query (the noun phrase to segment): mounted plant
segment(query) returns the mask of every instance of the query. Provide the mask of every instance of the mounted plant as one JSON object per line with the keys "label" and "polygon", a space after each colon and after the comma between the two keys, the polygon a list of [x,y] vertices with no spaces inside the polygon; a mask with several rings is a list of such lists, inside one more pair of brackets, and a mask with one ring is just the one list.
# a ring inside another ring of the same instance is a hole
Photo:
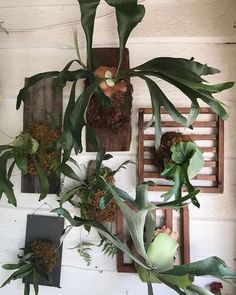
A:
{"label": "mounted plant", "polygon": [[1,267],[6,270],[16,270],[1,286],[1,288],[9,284],[13,280],[22,279],[25,285],[24,290],[24,295],[30,295],[30,284],[33,284],[34,291],[35,295],[39,294],[39,280],[45,280],[49,283],[51,282],[50,275],[53,271],[58,263],[58,259],[57,250],[54,244],[50,241],[38,240],[34,240],[30,245],[29,249],[23,249],[24,252],[23,255],[18,255],[19,260],[18,264],[6,264]]}
{"label": "mounted plant", "polygon": [[164,200],[164,202],[168,201],[173,195],[177,199],[173,202],[178,206],[178,200],[180,200],[181,202],[183,189],[185,187],[188,193],[187,197],[190,197],[192,202],[195,206],[200,207],[200,205],[196,197],[200,190],[195,189],[191,183],[190,180],[196,176],[204,166],[204,161],[202,153],[199,147],[192,140],[190,135],[186,135],[179,132],[167,132],[162,136],[159,149],[155,152],[155,163],[160,171],[162,176],[169,180],[173,180],[173,185],[169,191],[161,196]]}
{"label": "mounted plant", "polygon": [[[176,234],[163,231],[159,231],[155,238],[155,231],[156,223],[153,211],[158,207],[163,208],[160,205],[154,206],[148,202],[147,189],[147,185],[139,185],[137,188],[136,199],[126,198],[126,200],[135,210],[131,209],[129,205],[124,201],[108,183],[103,179],[104,183],[110,191],[122,213],[127,225],[128,230],[133,242],[135,249],[133,253],[127,245],[110,232],[109,232],[105,226],[100,223],[93,220],[87,220],[76,216],[72,217],[68,211],[63,208],[54,209],[53,212],[63,216],[69,221],[72,227],[88,226],[96,229],[98,233],[115,245],[119,250],[123,252],[136,263],[139,269],[139,274],[142,281],[147,283],[148,287],[148,294],[153,295],[152,283],[163,283],[181,295],[192,295],[213,294],[206,290],[193,284],[195,276],[201,276],[210,275],[224,280],[236,278],[236,273],[231,272],[220,258],[214,257],[208,258],[201,261],[194,262],[186,265],[174,266],[174,256],[178,246]],[[168,206],[168,202],[164,205]],[[144,239],[144,232],[145,234],[145,242]]]}
{"label": "mounted plant", "polygon": [[9,203],[17,207],[17,203],[13,188],[14,186],[10,180],[15,166],[21,171],[23,175],[35,175],[39,176],[41,185],[41,191],[39,201],[45,198],[49,192],[49,183],[48,178],[51,172],[58,173],[62,173],[69,177],[74,175],[72,169],[66,164],[60,164],[60,154],[56,148],[56,144],[59,137],[59,129],[53,125],[40,122],[34,122],[26,127],[27,132],[23,132],[18,136],[17,136],[13,142],[8,145],[4,145],[0,146],[0,200],[3,194],[5,194]]}
{"label": "mounted plant", "polygon": [[111,159],[113,155],[106,154],[104,150],[100,150],[98,153],[95,161],[89,161],[86,172],[86,177],[84,180],[80,180],[78,185],[77,185],[68,191],[64,193],[60,201],[61,206],[68,201],[76,207],[80,208],[81,217],[86,219],[93,220],[104,223],[109,223],[114,221],[116,212],[116,203],[112,196],[110,192],[101,180],[101,177],[105,179],[107,183],[108,183],[113,187],[120,193],[122,193],[122,190],[120,190],[114,186],[115,182],[114,176],[123,168],[128,164],[133,162],[129,161],[126,161],[120,165],[117,169],[113,170],[107,167],[102,164],[103,161]]}
{"label": "mounted plant", "polygon": [[[115,68],[106,68],[106,65],[98,65],[94,71],[93,66],[93,61],[92,46],[94,26],[96,11],[101,0],[79,0],[82,26],[86,35],[87,47],[87,66],[81,59],[77,42],[77,36],[75,35],[78,59],[70,61],[61,72],[57,71],[43,73],[35,75],[29,79],[26,86],[20,90],[17,100],[17,109],[19,109],[27,94],[29,88],[43,78],[57,77],[58,82],[63,88],[68,81],[73,82],[71,90],[70,100],[67,106],[64,121],[64,130],[57,147],[64,149],[64,162],[68,160],[73,146],[76,153],[81,152],[83,148],[81,139],[82,129],[87,125],[92,124],[90,118],[91,112],[87,114],[87,110],[95,110],[98,105],[106,111],[113,106],[112,94],[117,89],[124,94],[132,88],[127,84],[128,78],[138,77],[145,81],[149,89],[152,105],[153,113],[153,117],[149,125],[154,121],[156,130],[155,149],[159,148],[161,135],[160,112],[161,107],[165,108],[168,113],[175,121],[185,127],[190,127],[197,117],[199,112],[199,100],[209,105],[211,109],[223,119],[227,119],[228,115],[223,106],[223,103],[213,97],[213,95],[231,87],[235,84],[230,82],[212,85],[202,78],[202,76],[217,74],[219,70],[202,64],[191,59],[163,57],[155,58],[143,64],[126,71],[121,70],[121,66],[127,41],[132,31],[143,18],[145,14],[145,9],[143,5],[139,5],[136,0],[129,0],[125,1],[115,0],[106,0],[107,4],[115,8],[118,26],[118,30],[120,49],[120,55],[119,62]],[[154,78],[159,78],[173,85],[186,95],[191,102],[191,110],[187,118],[186,118],[179,113],[169,99],[153,79]],[[86,87],[80,96],[76,99],[76,94],[77,82],[81,79],[87,79]],[[71,71],[70,67],[75,63],[79,65],[79,69]],[[94,103],[94,95],[96,98],[96,106]],[[119,120],[114,124],[119,124]]]}

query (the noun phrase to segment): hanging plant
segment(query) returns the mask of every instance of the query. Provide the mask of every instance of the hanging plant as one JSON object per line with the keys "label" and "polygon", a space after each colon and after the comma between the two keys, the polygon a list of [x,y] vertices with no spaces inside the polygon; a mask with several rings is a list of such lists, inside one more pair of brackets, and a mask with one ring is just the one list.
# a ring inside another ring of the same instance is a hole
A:
{"label": "hanging plant", "polygon": [[[231,272],[230,270],[220,258],[216,257],[211,257],[200,261],[178,266],[174,266],[174,256],[178,247],[177,236],[175,233],[170,234],[167,230],[160,231],[155,234],[155,228],[156,224],[154,211],[157,207],[162,208],[160,205],[154,206],[148,202],[147,185],[139,185],[137,188],[136,199],[127,198],[128,194],[126,192],[126,200],[135,210],[131,209],[121,196],[103,179],[102,181],[106,184],[107,188],[111,193],[121,211],[126,222],[128,230],[135,248],[135,254],[130,250],[126,243],[119,240],[117,236],[112,234],[105,226],[98,222],[93,220],[87,220],[76,216],[73,218],[67,210],[61,207],[52,211],[63,216],[69,221],[72,227],[88,226],[96,229],[100,235],[111,242],[116,247],[123,252],[137,264],[139,269],[139,274],[142,281],[147,283],[149,295],[153,295],[152,283],[163,283],[180,295],[194,294],[198,295],[207,294],[208,291],[194,284],[195,277],[209,275],[225,280],[236,279],[236,273]],[[145,242],[144,239],[144,233],[146,227]]]}
{"label": "hanging plant", "polygon": [[123,163],[115,170],[113,170],[106,166],[102,165],[102,162],[112,158],[111,154],[106,154],[104,150],[100,150],[98,153],[95,161],[91,161],[88,163],[86,177],[84,180],[80,180],[78,185],[74,187],[65,193],[62,197],[60,201],[61,206],[68,201],[76,207],[80,208],[81,217],[90,220],[95,220],[99,222],[105,223],[109,223],[115,220],[117,206],[115,201],[112,197],[111,193],[101,181],[101,176],[114,188],[115,180],[114,176],[131,161],[127,161]]}
{"label": "hanging plant", "polygon": [[[120,0],[106,0],[107,4],[115,8],[118,27],[120,54],[119,62],[116,69],[109,69],[104,65],[94,71],[92,66],[93,62],[92,45],[96,10],[101,0],[79,0],[81,15],[81,22],[85,33],[87,46],[87,65],[85,65],[81,59],[77,42],[77,37],[75,34],[76,48],[78,59],[69,62],[61,72],[55,71],[38,74],[30,78],[26,86],[20,90],[17,100],[17,109],[19,109],[26,95],[29,88],[43,78],[57,77],[58,82],[63,88],[69,81],[73,82],[71,90],[70,100],[67,106],[64,121],[64,130],[57,147],[64,150],[64,162],[68,160],[72,149],[77,153],[83,150],[81,138],[82,130],[85,125],[96,125],[97,119],[100,114],[108,112],[114,102],[112,93],[118,92],[122,94],[120,98],[125,100],[126,92],[131,92],[131,86],[127,83],[127,79],[134,77],[140,78],[147,84],[150,94],[153,112],[153,117],[151,122],[155,121],[155,148],[158,149],[160,145],[161,126],[160,121],[160,111],[161,107],[165,108],[168,114],[177,122],[185,127],[190,127],[197,117],[199,112],[199,100],[209,105],[213,112],[223,119],[227,119],[228,115],[223,106],[223,103],[213,97],[213,95],[231,87],[235,84],[230,82],[213,85],[208,83],[202,76],[217,74],[219,70],[197,62],[193,59],[162,57],[155,58],[143,64],[126,71],[121,70],[121,65],[126,44],[131,32],[142,20],[145,14],[145,9],[143,5],[139,5],[136,0],[118,1]],[[171,84],[179,89],[191,102],[191,110],[187,118],[181,115],[158,85],[152,78],[159,78]],[[103,121],[102,125],[117,126],[126,116],[121,110],[118,115],[114,120],[109,116],[103,116]],[[81,79],[87,79],[88,82],[86,87],[80,96],[76,99],[76,88],[77,82]],[[70,68],[73,63],[77,63],[80,68],[71,72]],[[92,99],[94,94],[96,98]],[[130,108],[128,106],[127,114]]]}
{"label": "hanging plant", "polygon": [[30,284],[33,284],[34,291],[35,295],[37,295],[39,291],[39,279],[43,279],[50,283],[51,282],[50,275],[58,264],[58,257],[57,250],[54,244],[50,241],[39,240],[35,240],[31,242],[29,249],[24,249],[24,255],[18,255],[19,260],[18,264],[6,264],[1,267],[6,270],[16,270],[1,286],[1,288],[9,284],[13,280],[22,279],[25,285],[24,290],[25,295],[30,295]]}

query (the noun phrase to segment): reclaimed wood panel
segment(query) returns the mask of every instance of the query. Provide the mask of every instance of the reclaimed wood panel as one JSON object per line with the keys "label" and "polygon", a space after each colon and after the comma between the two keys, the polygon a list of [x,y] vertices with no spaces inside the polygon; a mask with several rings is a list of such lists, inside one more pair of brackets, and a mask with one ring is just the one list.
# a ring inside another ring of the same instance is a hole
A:
{"label": "reclaimed wood panel", "polygon": [[[207,107],[201,107],[199,116],[193,125],[194,129],[187,129],[174,122],[172,118],[168,116],[167,110],[161,109],[162,119],[162,125],[163,133],[169,131],[179,131],[191,135],[192,139],[198,142],[199,148],[202,150],[204,159],[204,167],[197,176],[192,179],[198,181],[197,187],[204,193],[223,193],[224,188],[223,184],[224,180],[224,122],[217,115],[213,113],[211,109]],[[138,166],[137,164],[138,184],[151,179],[157,183],[155,186],[149,186],[149,191],[168,191],[171,187],[162,181],[165,180],[158,171],[154,161],[155,147],[154,148],[155,133],[154,124],[144,130],[144,126],[145,126],[152,113],[152,108],[143,108],[139,110],[138,135]],[[179,112],[186,115],[191,110],[188,108],[178,108]]]}
{"label": "reclaimed wood panel", "polygon": [[[131,116],[129,121],[125,122],[120,126],[116,128],[93,128],[98,142],[100,146],[106,149],[106,151],[129,151],[131,142]],[[119,62],[119,48],[93,48],[93,54],[94,58],[93,63],[97,65],[102,65],[110,67],[117,67]],[[129,50],[125,49],[124,53],[123,60],[121,67],[121,70],[129,69]],[[94,150],[90,143],[86,139],[86,152],[93,152]]]}
{"label": "reclaimed wood panel", "polygon": [[[44,79],[39,82],[34,86],[29,89],[28,94],[24,100],[23,123],[23,130],[25,131],[28,125],[34,122],[48,122],[50,119],[47,113],[53,113],[57,114],[60,126],[62,123],[62,88],[56,84],[56,79]],[[37,176],[26,174],[28,175],[22,175],[21,180],[21,192],[30,193],[41,193],[41,188],[39,176],[35,175]],[[48,175],[49,183],[50,187],[49,192],[51,194],[55,194],[59,193],[60,189],[60,176],[51,171]],[[27,84],[27,78],[26,81]]]}

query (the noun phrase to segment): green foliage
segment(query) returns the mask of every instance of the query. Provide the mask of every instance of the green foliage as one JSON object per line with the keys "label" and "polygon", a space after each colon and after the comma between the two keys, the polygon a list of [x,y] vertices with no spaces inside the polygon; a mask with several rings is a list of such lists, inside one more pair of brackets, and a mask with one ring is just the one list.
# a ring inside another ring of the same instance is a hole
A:
{"label": "green foliage", "polygon": [[[128,0],[124,1],[116,0],[105,0],[109,5],[115,8],[117,21],[120,47],[120,59],[115,82],[131,77],[138,77],[145,80],[149,90],[152,104],[153,113],[153,117],[150,123],[155,121],[156,131],[155,148],[158,149],[160,142],[161,129],[160,118],[160,111],[162,107],[169,113],[172,118],[183,126],[191,128],[191,124],[195,121],[198,115],[200,106],[198,100],[201,100],[208,105],[221,118],[225,120],[228,116],[222,102],[214,98],[213,95],[232,87],[235,83],[229,82],[213,85],[209,84],[202,76],[218,74],[219,70],[200,63],[192,59],[161,57],[155,58],[130,70],[119,72],[122,62],[124,49],[127,41],[132,31],[143,18],[145,13],[145,9],[143,5],[138,4],[136,0]],[[101,0],[78,0],[81,12],[81,22],[86,36],[88,68],[85,66],[80,57],[76,31],[74,35],[78,59],[69,62],[62,71],[56,71],[38,74],[29,79],[26,86],[20,90],[17,100],[17,110],[26,96],[29,88],[42,79],[56,77],[59,85],[64,88],[68,82],[73,82],[71,89],[70,99],[66,109],[63,127],[63,133],[58,143],[58,149],[63,149],[63,164],[69,159],[72,149],[77,153],[83,151],[81,136],[83,127],[87,125],[86,118],[86,113],[89,102],[92,95],[95,93],[99,103],[102,107],[106,108],[111,106],[111,100],[100,90],[100,83],[107,79],[99,79],[93,74],[92,48],[92,44],[96,11]],[[176,87],[191,101],[191,109],[187,119],[180,114],[170,100],[151,77],[162,79]],[[76,83],[82,79],[87,79],[86,88],[76,100]],[[76,62],[82,68],[70,72],[70,67]]]}
{"label": "green foliage", "polygon": [[[107,179],[111,178],[122,169],[125,169],[126,164],[133,163],[130,161],[126,161],[120,165],[117,169],[113,170],[107,167],[102,165],[102,162],[111,159],[113,155],[107,154],[102,148],[97,154],[95,161],[89,161],[86,172],[86,178],[84,179],[79,178],[74,172],[71,167],[66,164],[61,165],[61,172],[65,175],[77,181],[78,183],[76,186],[69,190],[64,193],[60,201],[61,207],[65,202],[70,201],[74,205],[80,207],[81,211],[81,215],[83,218],[87,218],[87,210],[90,206],[90,197],[98,190],[105,190],[105,195],[100,201],[100,208],[103,209],[108,205],[112,198],[112,195],[107,188],[103,181],[101,181],[101,177]],[[119,193],[121,197],[123,191],[117,188],[114,189]],[[74,201],[73,197],[78,197],[78,202]]]}
{"label": "green foliage", "polygon": [[143,5],[139,5],[137,4],[138,0],[128,0],[124,1],[116,0],[105,0],[109,5],[115,7],[118,26],[119,41],[120,47],[120,61],[118,67],[118,73],[122,62],[123,53],[125,46],[130,34],[135,27],[136,27],[139,22],[141,22],[145,14],[145,9]]}
{"label": "green foliage", "polygon": [[[179,143],[171,147],[172,156],[171,157],[171,161],[165,159],[165,167],[161,174],[163,176],[174,181],[172,188],[166,193],[162,195],[165,203],[173,196],[175,196],[175,201],[172,203],[177,206],[182,206],[187,200],[191,200],[195,206],[199,207],[200,205],[196,198],[199,191],[194,188],[190,182],[190,179],[197,175],[204,165],[203,155],[201,151],[195,143],[191,142],[179,142]],[[182,189],[184,185],[188,191],[188,195],[182,198]]]}
{"label": "green foliage", "polygon": [[106,184],[108,188],[111,192],[122,212],[127,223],[129,232],[131,236],[137,252],[142,256],[145,260],[133,254],[125,243],[121,242],[117,237],[110,232],[101,224],[97,222],[76,217],[72,218],[68,211],[62,208],[55,209],[53,212],[63,216],[70,222],[71,226],[79,227],[84,225],[93,227],[106,239],[121,251],[127,254],[138,266],[139,273],[141,280],[148,283],[149,294],[151,294],[151,283],[163,283],[174,290],[179,294],[184,295],[196,295],[209,294],[206,290],[192,284],[194,280],[194,276],[209,275],[215,276],[220,279],[229,279],[236,278],[236,274],[230,271],[222,260],[216,257],[184,265],[173,267],[173,257],[178,246],[176,242],[172,241],[171,237],[165,234],[161,234],[155,238],[153,242],[149,246],[145,251],[144,240],[144,229],[147,223],[143,221],[143,216],[155,209],[153,205],[149,204],[147,198],[147,185],[142,185],[138,186],[136,198],[133,203],[136,207],[136,211],[132,211],[123,201],[110,185]]}
{"label": "green foliage", "polygon": [[84,260],[87,264],[88,267],[91,263],[92,259],[90,254],[89,252],[93,249],[90,247],[94,246],[94,244],[86,241],[83,241],[78,245],[76,247],[78,253]]}
{"label": "green foliage", "polygon": [[38,281],[41,276],[43,278],[50,282],[50,279],[48,274],[44,268],[39,264],[38,263],[37,257],[35,253],[28,252],[24,250],[24,254],[22,256],[18,255],[19,259],[19,260],[18,264],[5,264],[1,267],[6,270],[15,270],[10,276],[7,280],[6,279],[0,287],[2,287],[1,288],[5,286],[10,283],[11,283],[11,281],[19,279],[23,279],[25,285],[24,292],[25,295],[29,295],[30,293],[30,283],[33,283],[33,287],[35,295],[38,295],[39,289],[39,283]]}
{"label": "green foliage", "polygon": [[99,5],[100,1],[101,0],[89,0],[91,1],[83,0],[78,0],[80,5],[81,15],[81,22],[86,36],[87,46],[87,50],[88,68],[92,70],[92,43],[93,37],[94,25],[97,7]]}
{"label": "green foliage", "polygon": [[102,251],[105,255],[111,256],[113,258],[117,253],[118,255],[119,250],[113,243],[106,239],[102,239],[100,244],[99,247],[103,246]]}

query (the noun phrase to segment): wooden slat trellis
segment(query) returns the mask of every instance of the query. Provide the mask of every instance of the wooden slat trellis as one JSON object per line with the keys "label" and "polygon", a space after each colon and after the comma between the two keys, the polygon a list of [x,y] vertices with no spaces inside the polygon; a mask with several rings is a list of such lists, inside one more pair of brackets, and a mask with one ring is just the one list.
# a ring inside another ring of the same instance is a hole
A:
{"label": "wooden slat trellis", "polygon": [[[189,210],[187,206],[180,209],[180,227],[178,231],[180,234],[180,242],[179,240],[180,248],[180,263],[185,264],[190,262],[190,243],[189,220]],[[117,256],[117,272],[133,273],[137,272],[135,266],[133,262],[128,263],[124,261],[124,253],[120,251]],[[118,237],[121,241],[125,241],[124,227],[124,223],[123,216],[120,209],[117,210],[116,228],[116,232]],[[164,226],[169,227],[173,231],[173,209],[163,209],[164,215],[164,220],[162,224],[158,224],[157,220],[157,227]],[[159,210],[161,209],[156,209]]]}
{"label": "wooden slat trellis", "polygon": [[[169,131],[178,131],[185,134],[189,134],[202,150],[204,158],[204,167],[196,177],[192,181],[194,185],[200,189],[202,193],[223,193],[224,187],[224,121],[220,119],[217,115],[212,112],[210,108],[201,108],[198,118],[193,124],[193,129],[185,128],[173,120],[164,109],[161,110],[162,118],[161,122],[163,133]],[[154,124],[146,129],[144,128],[151,117],[152,113],[152,109],[148,108],[139,109],[138,136],[138,183],[142,183],[145,181],[151,180],[155,182],[156,186],[149,186],[149,191],[168,191],[170,188],[171,182],[162,178],[154,163],[154,158],[155,150],[154,146],[155,132]],[[189,113],[190,109],[188,108],[179,108],[178,111],[184,115]]]}

